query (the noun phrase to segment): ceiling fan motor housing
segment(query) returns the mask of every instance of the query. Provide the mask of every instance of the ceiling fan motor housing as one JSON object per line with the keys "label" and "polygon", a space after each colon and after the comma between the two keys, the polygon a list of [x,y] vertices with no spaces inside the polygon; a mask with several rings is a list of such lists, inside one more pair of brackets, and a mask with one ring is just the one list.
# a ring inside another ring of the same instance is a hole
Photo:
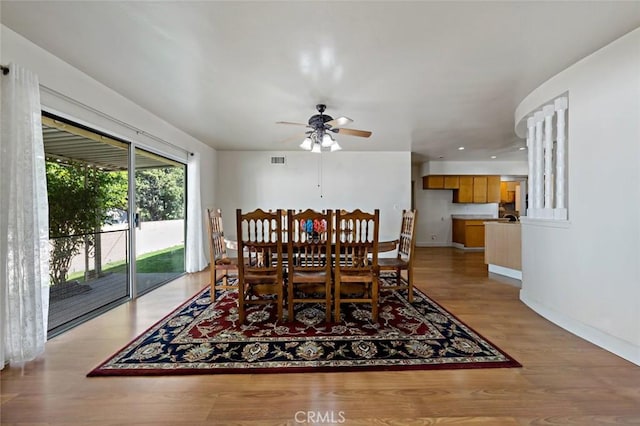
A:
{"label": "ceiling fan motor housing", "polygon": [[311,130],[305,132],[306,137],[317,140],[323,140],[327,134],[333,138],[329,133],[344,133],[351,136],[368,137],[371,135],[371,131],[365,131],[345,128],[341,127],[354,121],[346,117],[340,117],[336,119],[328,115],[323,114],[326,108],[326,104],[317,104],[316,108],[319,113],[310,117],[307,124],[288,122],[279,122],[277,123],[305,126]]}
{"label": "ceiling fan motor housing", "polygon": [[321,130],[330,128],[330,126],[324,126],[326,122],[333,120],[331,116],[323,114],[327,106],[323,104],[316,104],[316,108],[320,114],[313,115],[308,122],[309,126],[310,126],[317,130]]}
{"label": "ceiling fan motor housing", "polygon": [[315,129],[325,129],[325,123],[334,119],[331,116],[322,114],[317,114],[310,117],[310,118],[308,122],[309,126],[313,127]]}

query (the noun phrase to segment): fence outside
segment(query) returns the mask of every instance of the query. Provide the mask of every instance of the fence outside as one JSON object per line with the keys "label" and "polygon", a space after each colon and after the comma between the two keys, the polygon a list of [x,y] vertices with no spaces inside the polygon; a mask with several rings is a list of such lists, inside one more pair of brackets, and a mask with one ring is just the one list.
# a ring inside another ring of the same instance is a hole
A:
{"label": "fence outside", "polygon": [[[172,220],[143,222],[136,232],[136,243],[138,255],[154,252],[166,248],[184,244],[185,236],[183,219]],[[128,238],[127,224],[103,226],[100,237],[101,264],[104,268],[106,264],[127,260]],[[84,247],[73,259],[69,270],[70,274],[85,271],[85,252]],[[93,254],[90,254],[91,264],[93,264]]]}

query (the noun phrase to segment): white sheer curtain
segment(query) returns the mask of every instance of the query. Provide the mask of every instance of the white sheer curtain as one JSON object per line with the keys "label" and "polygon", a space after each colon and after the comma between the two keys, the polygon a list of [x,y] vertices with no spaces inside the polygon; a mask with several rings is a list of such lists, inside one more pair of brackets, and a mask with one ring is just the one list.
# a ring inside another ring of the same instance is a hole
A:
{"label": "white sheer curtain", "polygon": [[201,206],[200,177],[200,159],[198,153],[194,153],[188,156],[187,171],[187,225],[186,248],[186,272],[197,272],[203,270],[207,265],[207,259],[204,253],[203,224],[203,212]]}
{"label": "white sheer curtain", "polygon": [[0,369],[8,363],[17,364],[34,359],[43,352],[46,340],[49,297],[49,264],[48,209],[45,162],[41,123],[41,111],[39,85],[37,75],[12,63],[9,73],[1,77],[0,185],[0,346]]}

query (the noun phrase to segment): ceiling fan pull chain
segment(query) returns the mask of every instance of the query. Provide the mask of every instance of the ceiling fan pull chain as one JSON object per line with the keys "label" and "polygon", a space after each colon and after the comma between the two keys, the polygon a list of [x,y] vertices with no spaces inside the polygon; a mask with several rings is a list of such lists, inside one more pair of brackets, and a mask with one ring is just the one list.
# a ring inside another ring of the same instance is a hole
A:
{"label": "ceiling fan pull chain", "polygon": [[320,198],[323,198],[323,194],[322,177],[322,161],[323,161],[322,157],[322,153],[320,153],[318,163],[318,180],[317,187],[319,188],[320,192]]}

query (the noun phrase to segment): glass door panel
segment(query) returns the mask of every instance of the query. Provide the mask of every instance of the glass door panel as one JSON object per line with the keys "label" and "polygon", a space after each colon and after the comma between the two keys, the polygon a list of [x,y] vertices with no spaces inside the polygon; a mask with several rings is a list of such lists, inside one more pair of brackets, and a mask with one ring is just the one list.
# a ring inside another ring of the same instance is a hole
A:
{"label": "glass door panel", "polygon": [[137,295],[143,294],[185,273],[185,236],[186,166],[180,163],[141,149],[135,148],[135,248],[135,282]]}
{"label": "glass door panel", "polygon": [[47,186],[49,204],[50,252],[50,292],[48,326],[48,336],[52,337],[96,315],[115,303],[127,299],[130,293],[128,270],[129,228],[126,211],[127,207],[129,148],[128,144],[94,132],[89,129],[49,116],[42,116],[43,138],[46,160]]}

